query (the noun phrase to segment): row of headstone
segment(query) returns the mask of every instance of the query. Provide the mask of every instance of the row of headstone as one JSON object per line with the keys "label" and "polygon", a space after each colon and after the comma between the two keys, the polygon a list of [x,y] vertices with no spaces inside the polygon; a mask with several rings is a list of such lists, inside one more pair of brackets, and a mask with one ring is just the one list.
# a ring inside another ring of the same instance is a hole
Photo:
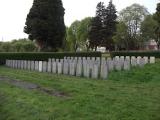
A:
{"label": "row of headstone", "polygon": [[112,59],[110,58],[104,59],[106,58],[102,58],[96,57],[98,58],[94,58],[86,57],[88,58],[83,57],[83,58],[79,57],[77,58],[70,57],[64,57],[64,59],[50,59],[47,61],[39,61],[19,60],[6,60],[6,66],[11,67],[17,69],[22,69],[34,71],[45,72],[57,74],[61,74],[74,76],[81,77],[91,78],[95,79],[99,78],[103,79],[107,79],[108,75],[108,73],[115,70],[117,71],[126,70],[130,70],[132,66],[133,67],[137,66],[142,67],[146,64],[149,63],[155,63],[155,57],[150,57],[150,59],[147,57],[126,57],[120,56],[122,57],[116,56],[116,57]]}

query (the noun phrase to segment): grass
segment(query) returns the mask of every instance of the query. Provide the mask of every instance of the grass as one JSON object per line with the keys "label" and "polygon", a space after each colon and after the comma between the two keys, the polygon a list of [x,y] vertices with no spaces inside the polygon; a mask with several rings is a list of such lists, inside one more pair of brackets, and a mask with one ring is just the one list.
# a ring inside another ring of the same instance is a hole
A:
{"label": "grass", "polygon": [[146,65],[145,68],[134,68],[130,71],[114,72],[109,74],[109,80],[105,81],[101,80],[97,80],[60,75],[49,74],[45,73],[31,72],[23,70],[16,70],[0,66],[0,76],[8,76],[9,78],[21,80],[30,82],[49,89],[55,89],[59,91],[67,93],[70,97],[66,99],[59,97],[54,96],[50,96],[44,93],[40,92],[36,90],[28,90],[16,87],[5,82],[0,81],[0,120],[160,120],[160,62],[152,65]]}

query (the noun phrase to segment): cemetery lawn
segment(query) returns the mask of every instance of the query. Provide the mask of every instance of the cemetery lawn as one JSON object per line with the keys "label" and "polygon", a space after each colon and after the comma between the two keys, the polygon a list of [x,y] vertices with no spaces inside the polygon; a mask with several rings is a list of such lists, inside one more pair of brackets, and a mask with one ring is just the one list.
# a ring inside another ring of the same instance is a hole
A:
{"label": "cemetery lawn", "polygon": [[62,93],[67,97],[59,96],[52,96],[45,93],[36,89],[32,90],[24,89],[13,85],[9,83],[4,81],[0,81],[0,120],[160,120],[160,62],[150,65],[146,65],[145,68],[134,68],[130,71],[114,72],[109,75],[109,80],[106,81],[80,78],[62,75],[56,75],[44,73],[33,72],[22,70],[16,70],[2,66],[0,68],[0,77],[4,76],[14,80],[24,81],[36,84],[44,88],[58,91]]}

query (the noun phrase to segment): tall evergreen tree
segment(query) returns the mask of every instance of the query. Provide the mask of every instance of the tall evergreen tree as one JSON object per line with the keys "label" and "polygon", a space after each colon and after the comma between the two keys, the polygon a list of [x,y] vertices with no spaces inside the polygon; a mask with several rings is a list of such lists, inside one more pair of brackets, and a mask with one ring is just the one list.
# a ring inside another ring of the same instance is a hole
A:
{"label": "tall evergreen tree", "polygon": [[97,5],[96,10],[96,16],[92,19],[91,24],[90,30],[89,33],[89,43],[91,48],[94,49],[92,48],[96,49],[98,45],[99,46],[100,46],[102,41],[102,36],[103,38],[102,33],[102,26],[104,19],[104,17],[105,7],[103,2],[99,2]]}
{"label": "tall evergreen tree", "polygon": [[[117,18],[115,6],[112,4],[112,0],[109,3],[108,7],[106,8],[103,2],[101,2],[97,4],[96,16],[93,20],[91,25],[92,27],[91,26],[90,42],[92,45],[92,47],[94,43],[95,45],[96,46],[103,46],[107,48],[105,49],[113,50],[114,46],[114,43],[112,38],[116,31],[116,18]],[[92,44],[91,42],[92,40]]]}
{"label": "tall evergreen tree", "polygon": [[89,41],[89,47],[93,49],[97,49],[97,46],[99,46],[101,42],[102,36],[101,38],[102,34],[101,36],[101,28],[102,30],[101,26],[102,27],[101,23],[101,19],[98,17],[94,17],[91,22],[91,26],[89,32],[89,37],[88,35]]}
{"label": "tall evergreen tree", "polygon": [[116,21],[117,17],[116,12],[117,12],[115,7],[112,2],[112,0],[110,0],[109,4],[106,9],[105,12],[104,18],[103,29],[103,38],[102,45],[106,47],[106,49],[113,50],[114,48],[114,43],[112,37],[115,35],[116,31],[116,26],[117,22]]}
{"label": "tall evergreen tree", "polygon": [[64,15],[64,10],[63,5],[61,0],[34,0],[32,8],[31,8],[29,13],[27,16],[25,25],[27,25],[24,28],[24,32],[28,34],[30,40],[36,40],[41,49],[54,50],[55,52],[58,48],[62,47],[63,41],[65,34]]}
{"label": "tall evergreen tree", "polygon": [[157,37],[156,41],[157,41],[159,48],[160,46],[160,3],[157,4],[156,13],[154,15],[154,19],[157,21],[158,25],[155,31]]}

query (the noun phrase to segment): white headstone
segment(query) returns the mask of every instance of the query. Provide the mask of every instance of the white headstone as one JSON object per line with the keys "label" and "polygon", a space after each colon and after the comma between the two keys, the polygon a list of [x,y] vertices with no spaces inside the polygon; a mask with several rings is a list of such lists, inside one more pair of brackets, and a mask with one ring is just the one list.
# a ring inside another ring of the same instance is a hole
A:
{"label": "white headstone", "polygon": [[130,70],[130,63],[129,59],[125,59],[124,64],[124,70]]}
{"label": "white headstone", "polygon": [[42,72],[43,64],[42,63],[44,62],[40,61],[39,62],[39,66],[38,64],[39,68],[39,72]]}
{"label": "white headstone", "polygon": [[46,61],[43,61],[42,64],[42,70],[43,72],[47,72],[47,65],[48,65]]}
{"label": "white headstone", "polygon": [[37,61],[35,61],[35,71],[39,71],[39,62]]}
{"label": "white headstone", "polygon": [[155,57],[150,57],[150,63],[153,64],[155,63]]}

